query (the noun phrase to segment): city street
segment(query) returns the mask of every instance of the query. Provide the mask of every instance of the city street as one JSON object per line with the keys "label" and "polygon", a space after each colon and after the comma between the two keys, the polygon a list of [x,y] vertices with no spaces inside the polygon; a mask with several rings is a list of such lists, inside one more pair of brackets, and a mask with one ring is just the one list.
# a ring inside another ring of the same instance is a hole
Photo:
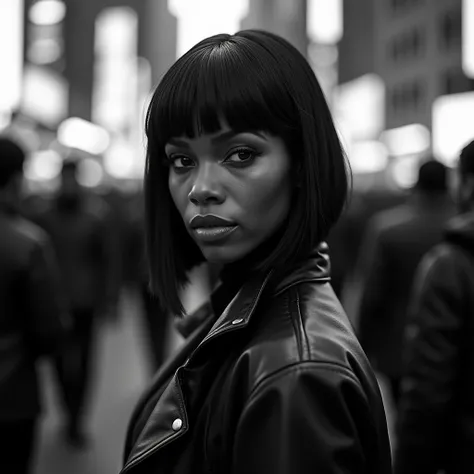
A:
{"label": "city street", "polygon": [[141,331],[138,319],[140,310],[136,302],[128,296],[123,299],[119,324],[104,326],[98,335],[97,348],[97,367],[90,411],[89,429],[93,439],[90,449],[83,452],[74,451],[65,444],[62,438],[61,412],[58,407],[57,397],[48,365],[42,366],[47,410],[41,428],[40,441],[36,458],[34,474],[108,474],[117,473],[121,465],[121,453],[128,419],[135,403],[146,383],[148,371]]}

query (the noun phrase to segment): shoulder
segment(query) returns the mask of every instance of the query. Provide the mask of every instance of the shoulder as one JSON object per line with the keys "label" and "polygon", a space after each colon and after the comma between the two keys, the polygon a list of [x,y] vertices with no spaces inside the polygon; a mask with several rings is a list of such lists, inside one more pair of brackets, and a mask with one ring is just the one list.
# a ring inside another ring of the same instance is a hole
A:
{"label": "shoulder", "polygon": [[446,242],[437,245],[427,252],[421,261],[418,270],[418,276],[433,279],[441,279],[445,281],[451,276],[458,274],[465,269],[472,267],[473,262],[471,260],[473,257],[464,249],[459,245]]}
{"label": "shoulder", "polygon": [[18,240],[17,243],[22,244],[26,246],[39,247],[45,246],[49,242],[49,238],[46,232],[42,228],[31,221],[19,216],[12,221],[12,229],[14,233]]}
{"label": "shoulder", "polygon": [[472,291],[472,285],[474,281],[474,260],[473,256],[459,245],[444,242],[432,248],[422,259],[418,267],[415,282],[415,296],[419,296],[432,290],[438,292],[438,296],[447,289],[453,294],[470,294]]}
{"label": "shoulder", "polygon": [[8,249],[11,257],[16,255],[15,260],[19,262],[27,263],[33,254],[40,252],[49,245],[49,238],[47,234],[42,228],[30,221],[20,216],[14,216],[9,219],[7,224],[3,229],[3,242]]}
{"label": "shoulder", "polygon": [[352,325],[332,289],[328,283],[306,281],[295,285],[278,295],[260,309],[260,313],[257,317],[258,323],[253,336],[244,353],[248,369],[256,386],[275,377],[294,377],[293,373],[307,374],[312,373],[313,377],[326,379],[333,382],[342,380],[376,391],[376,381],[367,359],[354,333]]}

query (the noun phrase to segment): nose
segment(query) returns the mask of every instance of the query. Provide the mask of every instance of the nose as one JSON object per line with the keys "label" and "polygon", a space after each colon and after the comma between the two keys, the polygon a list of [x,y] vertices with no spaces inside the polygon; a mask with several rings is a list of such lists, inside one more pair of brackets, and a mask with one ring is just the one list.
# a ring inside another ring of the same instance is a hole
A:
{"label": "nose", "polygon": [[197,206],[201,205],[218,204],[224,202],[225,197],[219,178],[219,171],[214,168],[219,165],[212,163],[205,163],[199,167],[192,187],[188,197],[191,203]]}

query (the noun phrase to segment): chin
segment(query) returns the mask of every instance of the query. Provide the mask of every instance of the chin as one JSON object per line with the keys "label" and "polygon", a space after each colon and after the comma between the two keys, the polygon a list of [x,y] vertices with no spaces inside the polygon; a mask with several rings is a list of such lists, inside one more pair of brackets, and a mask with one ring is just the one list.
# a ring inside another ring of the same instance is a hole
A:
{"label": "chin", "polygon": [[208,246],[200,248],[202,253],[207,262],[214,264],[224,265],[232,263],[237,261],[243,258],[247,253],[240,250],[234,249],[228,247]]}

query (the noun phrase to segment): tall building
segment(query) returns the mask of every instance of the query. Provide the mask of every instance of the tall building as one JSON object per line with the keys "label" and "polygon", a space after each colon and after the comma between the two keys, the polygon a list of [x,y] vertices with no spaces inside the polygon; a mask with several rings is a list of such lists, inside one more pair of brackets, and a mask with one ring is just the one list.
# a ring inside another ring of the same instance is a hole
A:
{"label": "tall building", "polygon": [[345,0],[344,7],[344,35],[339,47],[339,82],[344,83],[366,73],[374,73],[381,77],[386,87],[385,110],[385,128],[389,129],[413,123],[419,123],[431,129],[431,108],[434,100],[441,95],[458,93],[474,90],[474,81],[467,78],[462,71],[462,0],[360,0],[356,2]]}
{"label": "tall building", "polygon": [[254,28],[266,30],[281,35],[296,47],[302,54],[307,55],[308,41],[306,30],[306,0],[249,0],[249,10],[247,15],[241,23],[242,29]]}
{"label": "tall building", "polygon": [[359,1],[344,0],[343,7],[343,36],[338,45],[339,54],[338,69],[338,75],[339,83],[346,83],[366,74],[375,72],[375,34],[374,5],[377,0],[357,0]]}

